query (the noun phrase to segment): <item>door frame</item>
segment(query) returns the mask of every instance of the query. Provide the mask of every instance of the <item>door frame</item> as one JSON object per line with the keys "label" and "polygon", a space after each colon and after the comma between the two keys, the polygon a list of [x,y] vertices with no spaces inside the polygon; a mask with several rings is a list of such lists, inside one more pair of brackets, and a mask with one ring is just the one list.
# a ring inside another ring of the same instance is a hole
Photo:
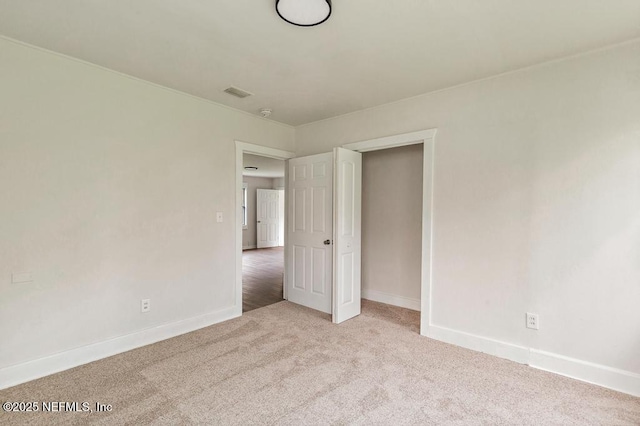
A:
{"label": "door frame", "polygon": [[421,268],[421,296],[420,335],[428,336],[432,315],[432,268],[433,260],[432,256],[433,244],[433,188],[435,165],[435,137],[438,129],[431,129],[345,144],[341,147],[359,152],[366,152],[423,143],[423,180],[422,203],[422,245]]}
{"label": "door frame", "polygon": [[[243,161],[243,153],[252,154],[276,159],[285,160],[295,157],[295,153],[287,151],[235,140],[236,161],[235,204],[235,209],[236,261],[234,309],[234,313],[240,317],[242,314],[242,186],[243,180],[242,171],[244,170]],[[285,271],[286,267],[287,234],[285,231]],[[285,194],[286,192],[287,168],[285,164]],[[285,210],[285,230],[287,225],[286,208]],[[283,286],[286,288],[286,273],[285,273]]]}
{"label": "door frame", "polygon": [[[432,256],[433,240],[433,189],[435,166],[435,139],[437,128],[424,130],[345,144],[341,147],[355,151],[365,152],[417,144],[423,144],[423,172],[422,215],[422,245],[421,268],[421,309],[420,334],[427,337],[432,321],[432,272],[433,260]],[[295,153],[236,140],[236,213],[235,217],[236,249],[235,312],[238,316],[242,315],[242,209],[241,205],[242,187],[243,153],[248,153],[283,160],[297,157]],[[287,237],[287,211],[285,207],[285,260],[284,289],[286,289]],[[285,166],[285,194],[287,189],[288,167]]]}

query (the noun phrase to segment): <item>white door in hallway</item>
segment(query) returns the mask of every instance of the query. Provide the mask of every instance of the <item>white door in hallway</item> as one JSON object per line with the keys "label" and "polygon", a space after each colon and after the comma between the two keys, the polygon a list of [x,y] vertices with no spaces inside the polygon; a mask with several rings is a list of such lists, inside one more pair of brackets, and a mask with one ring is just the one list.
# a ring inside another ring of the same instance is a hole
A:
{"label": "white door in hallway", "polygon": [[287,300],[327,313],[331,313],[332,305],[332,261],[333,257],[331,241],[333,237],[333,153],[327,153],[291,159],[288,163],[287,239]]}
{"label": "white door in hallway", "polygon": [[359,315],[361,310],[361,209],[362,187],[362,153],[340,148],[335,148],[333,153],[334,161],[334,227],[333,296],[332,319],[334,323],[339,323]]}
{"label": "white door in hallway", "polygon": [[257,248],[262,248],[275,247],[279,245],[279,190],[257,189],[257,238]]}

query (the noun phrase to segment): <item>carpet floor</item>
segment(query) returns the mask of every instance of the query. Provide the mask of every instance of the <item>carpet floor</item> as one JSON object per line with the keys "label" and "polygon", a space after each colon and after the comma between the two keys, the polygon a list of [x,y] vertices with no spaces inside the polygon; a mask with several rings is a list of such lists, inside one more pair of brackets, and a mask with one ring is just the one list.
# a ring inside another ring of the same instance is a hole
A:
{"label": "carpet floor", "polygon": [[419,336],[419,313],[363,300],[363,315],[339,325],[332,324],[327,315],[285,301],[252,311],[239,318],[1,391],[0,401],[65,401],[88,402],[93,410],[96,402],[112,405],[111,411],[86,413],[55,412],[23,413],[0,412],[0,424],[185,424],[238,425],[265,424],[300,425],[322,424],[389,425],[416,424],[458,425],[640,425],[640,399],[627,395]]}

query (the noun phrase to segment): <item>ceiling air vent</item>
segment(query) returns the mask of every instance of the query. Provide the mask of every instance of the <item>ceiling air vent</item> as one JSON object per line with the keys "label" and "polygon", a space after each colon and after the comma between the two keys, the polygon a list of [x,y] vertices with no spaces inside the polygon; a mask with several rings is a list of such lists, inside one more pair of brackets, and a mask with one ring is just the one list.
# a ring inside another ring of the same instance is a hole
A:
{"label": "ceiling air vent", "polygon": [[252,93],[246,91],[239,88],[235,87],[232,86],[224,90],[224,92],[236,97],[241,98],[245,98],[252,95]]}

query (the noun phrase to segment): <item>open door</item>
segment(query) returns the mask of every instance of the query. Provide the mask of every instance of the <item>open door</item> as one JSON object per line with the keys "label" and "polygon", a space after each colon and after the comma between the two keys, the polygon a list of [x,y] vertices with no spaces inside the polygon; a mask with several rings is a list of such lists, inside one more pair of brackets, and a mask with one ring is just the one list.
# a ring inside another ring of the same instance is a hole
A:
{"label": "open door", "polygon": [[331,313],[332,305],[332,249],[331,240],[333,236],[333,157],[331,152],[312,156],[293,158],[288,161],[287,230],[287,264],[286,297],[289,301],[327,313]]}
{"label": "open door", "polygon": [[257,221],[256,225],[257,233],[257,248],[277,247],[279,243],[279,190],[257,189],[257,212],[256,217]]}
{"label": "open door", "polygon": [[362,154],[342,148],[335,148],[334,152],[290,159],[288,167],[288,180],[287,223],[288,235],[286,296],[289,301],[331,314],[334,323],[339,323],[359,315],[361,308],[361,214]]}
{"label": "open door", "polygon": [[334,231],[333,288],[332,319],[334,323],[339,323],[359,315],[361,311],[361,203],[362,181],[362,154],[357,152],[341,148],[335,148],[333,154],[334,160],[333,211],[334,215],[333,226]]}

